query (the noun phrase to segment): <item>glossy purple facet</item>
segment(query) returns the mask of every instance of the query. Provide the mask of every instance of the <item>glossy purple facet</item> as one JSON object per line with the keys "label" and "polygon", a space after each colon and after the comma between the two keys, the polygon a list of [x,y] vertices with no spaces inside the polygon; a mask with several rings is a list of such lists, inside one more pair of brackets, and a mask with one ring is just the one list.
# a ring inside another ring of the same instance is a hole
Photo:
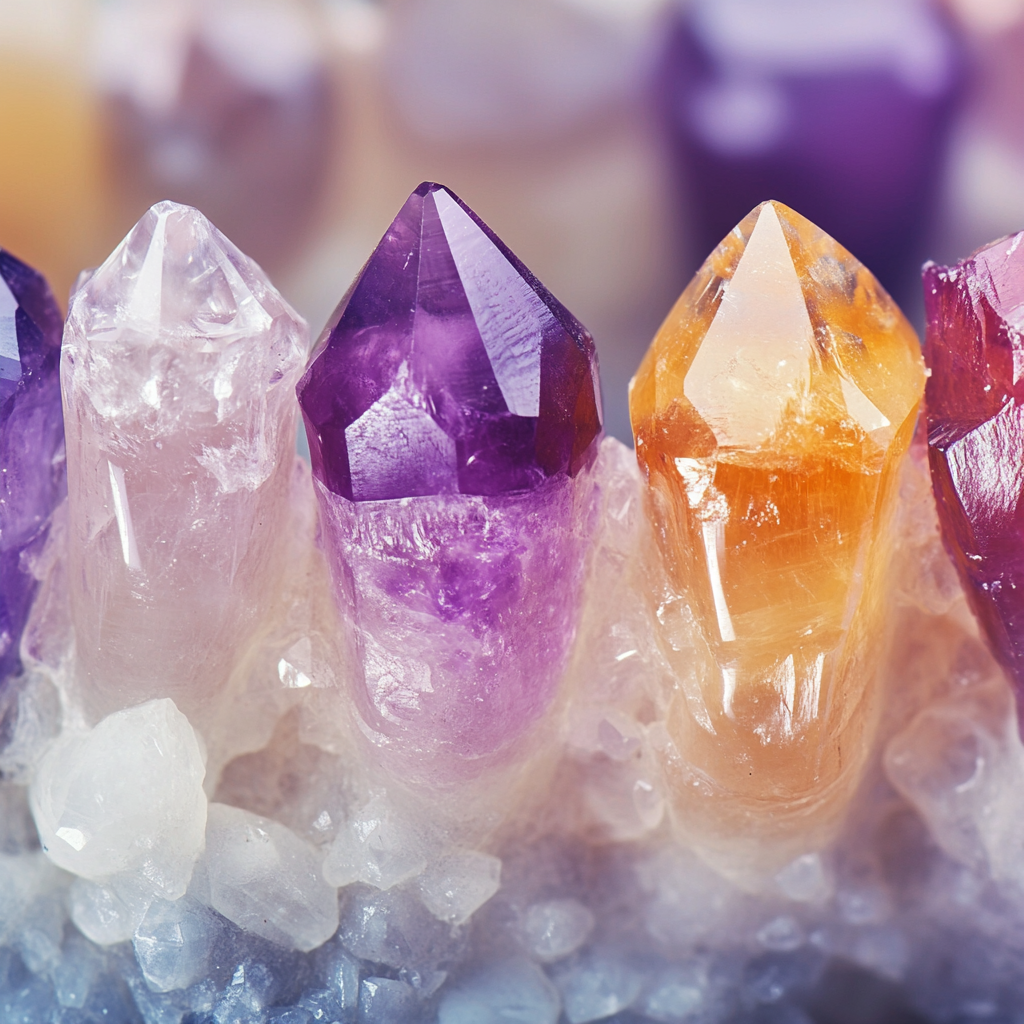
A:
{"label": "glossy purple facet", "polygon": [[685,207],[686,235],[695,256],[712,250],[750,208],[770,197],[793,207],[837,239],[871,269],[898,301],[917,299],[917,276],[930,217],[934,210],[955,103],[963,82],[962,46],[936,4],[923,0],[793,0],[771,4],[758,0],[697,0],[679,7],[666,47],[658,88]]}
{"label": "glossy purple facet", "polygon": [[951,269],[928,263],[923,273],[927,317],[926,354],[931,373],[926,389],[930,469],[944,541],[954,561],[974,611],[995,652],[1014,679],[1019,696],[1024,695],[1024,411],[1024,232],[985,247]]}
{"label": "glossy purple facet", "polygon": [[63,452],[63,422],[59,381],[59,360],[63,319],[44,278],[0,248],[0,686],[20,668],[19,645],[38,583],[27,562],[45,539],[52,512],[66,491]]}
{"label": "glossy purple facet", "polygon": [[587,331],[456,196],[440,185],[425,182],[410,196],[327,326],[298,391],[309,439],[314,475],[332,493],[357,501],[450,493],[492,495],[531,489],[557,474],[573,475],[592,458],[601,427],[596,351]]}

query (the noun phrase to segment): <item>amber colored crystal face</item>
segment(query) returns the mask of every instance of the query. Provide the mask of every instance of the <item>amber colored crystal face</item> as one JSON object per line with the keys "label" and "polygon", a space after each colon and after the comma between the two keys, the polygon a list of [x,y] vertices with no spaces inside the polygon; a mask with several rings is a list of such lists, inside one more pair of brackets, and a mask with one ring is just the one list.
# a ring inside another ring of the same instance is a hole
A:
{"label": "amber colored crystal face", "polygon": [[682,757],[718,790],[749,805],[807,810],[834,790],[857,767],[874,721],[872,691],[885,580],[886,546],[897,462],[908,448],[925,380],[917,335],[893,302],[861,264],[817,227],[779,203],[760,205],[722,242],[693,279],[662,326],[632,383],[630,405],[638,459],[650,483],[651,508],[672,593],[657,608],[682,681],[669,713],[670,731]]}

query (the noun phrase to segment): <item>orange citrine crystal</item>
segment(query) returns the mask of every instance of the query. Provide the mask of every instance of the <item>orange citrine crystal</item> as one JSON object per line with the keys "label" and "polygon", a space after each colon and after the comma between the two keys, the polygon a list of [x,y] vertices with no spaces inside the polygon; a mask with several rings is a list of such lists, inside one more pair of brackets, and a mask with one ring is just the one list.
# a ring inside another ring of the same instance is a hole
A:
{"label": "orange citrine crystal", "polygon": [[898,463],[910,445],[924,383],[924,366],[914,330],[867,269],[821,230],[782,204],[767,201],[743,220],[706,261],[664,322],[631,385],[630,406],[638,460],[648,479],[650,507],[666,584],[656,596],[662,643],[678,678],[668,698],[669,775],[674,812],[698,846],[726,849],[740,835],[755,841],[758,858],[781,865],[827,834],[859,779],[877,719],[877,676],[885,639],[885,596]]}

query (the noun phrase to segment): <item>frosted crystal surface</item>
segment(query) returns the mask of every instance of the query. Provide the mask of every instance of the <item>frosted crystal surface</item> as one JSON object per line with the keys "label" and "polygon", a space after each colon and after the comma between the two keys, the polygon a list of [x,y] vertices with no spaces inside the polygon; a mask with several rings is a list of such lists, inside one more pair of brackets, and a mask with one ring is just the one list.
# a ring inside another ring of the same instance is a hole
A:
{"label": "frosted crystal surface", "polygon": [[338,927],[338,901],[336,889],[325,881],[321,873],[321,858],[316,850],[283,825],[228,805],[210,804],[203,867],[211,907],[242,928],[280,944],[302,950],[312,950],[326,941]]}
{"label": "frosted crystal surface", "polygon": [[152,894],[174,899],[185,893],[196,857],[202,848],[208,805],[202,786],[205,773],[204,760],[193,729],[171,700],[164,698],[109,715],[86,733],[63,735],[44,757],[31,788],[32,808],[44,850],[55,864],[83,878],[98,882],[129,872],[145,880]]}
{"label": "frosted crystal surface", "polygon": [[555,899],[531,905],[526,911],[522,925],[523,936],[531,953],[542,961],[554,961],[572,953],[586,941],[595,926],[595,918],[587,907],[575,899]]}
{"label": "frosted crystal surface", "polygon": [[537,966],[525,960],[510,960],[493,964],[477,972],[446,994],[441,1003],[438,1018],[439,1024],[499,1024],[508,1020],[519,1024],[555,1024],[560,1015],[560,1002],[558,993],[553,984]]}
{"label": "frosted crystal surface", "polygon": [[212,950],[221,930],[219,919],[200,903],[186,896],[175,901],[156,900],[151,904],[133,936],[134,953],[148,985],[155,991],[164,992],[184,988],[205,978],[210,971]]}

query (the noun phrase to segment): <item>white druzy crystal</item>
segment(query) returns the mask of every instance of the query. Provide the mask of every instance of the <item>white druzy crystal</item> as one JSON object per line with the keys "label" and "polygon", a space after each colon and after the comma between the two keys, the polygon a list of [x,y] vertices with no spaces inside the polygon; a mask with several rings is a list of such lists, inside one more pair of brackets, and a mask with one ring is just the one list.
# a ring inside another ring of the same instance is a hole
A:
{"label": "white druzy crystal", "polygon": [[235,807],[214,803],[210,804],[206,843],[204,897],[208,896],[210,906],[239,927],[282,945],[305,951],[317,948],[334,934],[339,922],[337,890],[323,879],[320,853],[284,825]]}
{"label": "white druzy crystal", "polygon": [[85,734],[65,734],[44,756],[30,791],[31,806],[44,851],[54,863],[72,873],[94,881],[131,873],[144,880],[154,894],[172,900],[184,894],[197,856],[203,846],[208,803],[202,788],[206,768],[199,743],[190,723],[170,699],[160,699],[111,714]]}

